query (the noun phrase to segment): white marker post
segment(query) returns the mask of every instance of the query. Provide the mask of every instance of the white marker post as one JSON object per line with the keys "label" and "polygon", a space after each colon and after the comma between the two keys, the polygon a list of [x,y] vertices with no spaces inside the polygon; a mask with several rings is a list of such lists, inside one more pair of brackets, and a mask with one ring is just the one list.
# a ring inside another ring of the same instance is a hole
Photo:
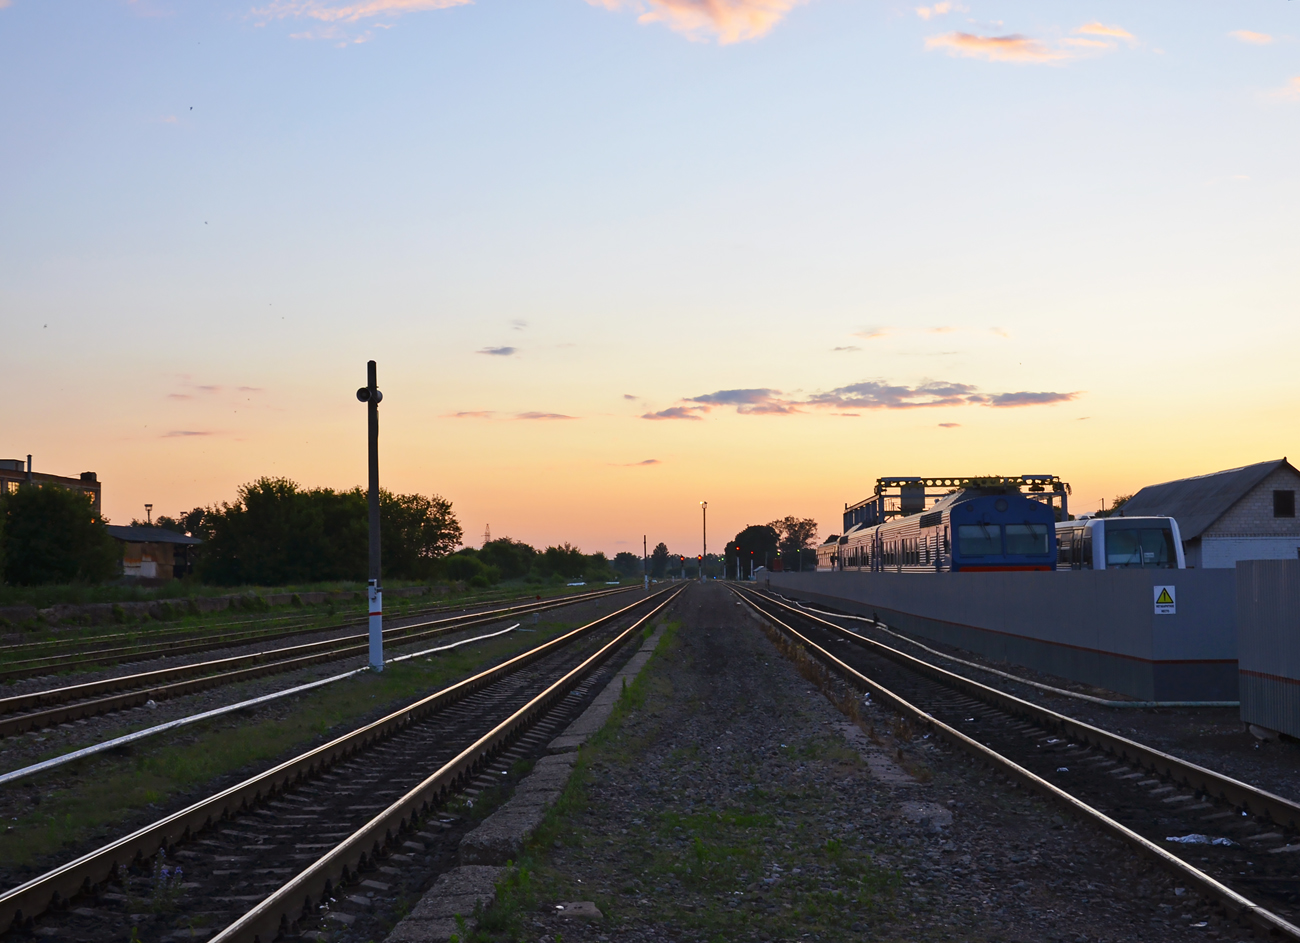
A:
{"label": "white marker post", "polygon": [[368,442],[369,568],[369,577],[367,593],[369,620],[369,663],[372,670],[382,673],[384,666],[382,624],[382,591],[381,584],[379,467],[378,450],[378,407],[383,395],[377,388],[377,373],[375,360],[367,363],[367,385],[357,390],[357,399],[368,404]]}

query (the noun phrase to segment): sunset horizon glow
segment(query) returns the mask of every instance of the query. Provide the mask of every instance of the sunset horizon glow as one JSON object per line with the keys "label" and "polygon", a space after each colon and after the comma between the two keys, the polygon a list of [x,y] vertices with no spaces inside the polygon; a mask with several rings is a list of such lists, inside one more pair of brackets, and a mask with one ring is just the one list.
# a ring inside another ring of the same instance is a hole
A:
{"label": "sunset horizon glow", "polygon": [[4,146],[0,162],[0,362],[8,382],[0,458],[33,459],[38,473],[100,475],[105,515],[115,523],[235,500],[239,486],[267,475],[340,490],[365,484],[365,410],[354,398],[369,358],[378,361],[383,487],[449,498],[471,546],[483,535],[640,555],[643,538],[689,556],[701,552],[700,500],[708,500],[710,552],[745,527],[790,515],[817,519],[823,540],[881,476],[1060,475],[1076,515],[1150,484],[1297,454],[1297,226],[1300,209],[1300,32],[1292,6],[956,3],[838,4],[823,0],[552,0],[521,6],[483,0],[277,0],[204,4],[149,0],[78,10],[17,0],[0,5]]}

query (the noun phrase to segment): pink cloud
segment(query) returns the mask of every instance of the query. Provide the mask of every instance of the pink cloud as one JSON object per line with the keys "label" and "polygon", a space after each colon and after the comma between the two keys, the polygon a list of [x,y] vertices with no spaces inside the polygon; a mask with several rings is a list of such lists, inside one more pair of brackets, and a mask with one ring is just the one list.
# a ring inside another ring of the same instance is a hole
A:
{"label": "pink cloud", "polygon": [[672,407],[656,412],[644,414],[640,418],[651,420],[699,420],[702,418],[695,411],[707,411],[700,407]]}
{"label": "pink cloud", "polygon": [[591,5],[614,11],[628,11],[636,14],[639,23],[660,23],[694,41],[714,40],[723,45],[752,40],[765,36],[794,8],[807,0],[586,0]]}
{"label": "pink cloud", "polygon": [[366,0],[362,2],[341,4],[329,3],[324,0],[275,0],[268,7],[253,11],[255,16],[268,20],[292,18],[311,19],[326,23],[353,23],[378,17],[394,17],[409,13],[433,11],[468,4],[473,0]]}
{"label": "pink cloud", "polygon": [[1023,64],[1044,64],[1059,63],[1091,54],[1099,54],[1112,51],[1117,48],[1116,39],[1135,44],[1137,39],[1129,32],[1121,27],[1092,22],[1075,29],[1076,36],[1067,37],[1052,44],[1035,38],[1017,34],[998,36],[984,36],[962,32],[953,32],[926,38],[925,49],[942,51],[952,56],[982,59],[991,62],[1007,62]]}
{"label": "pink cloud", "polygon": [[568,420],[578,418],[569,415],[552,413],[534,412],[523,412],[515,415],[515,419],[526,420]]}
{"label": "pink cloud", "polygon": [[1121,39],[1130,42],[1136,41],[1134,36],[1129,32],[1121,27],[1106,25],[1099,22],[1092,22],[1078,28],[1075,32],[1084,34]]}
{"label": "pink cloud", "polygon": [[[776,390],[765,388],[726,390],[684,399],[681,405],[642,415],[642,419],[675,419],[698,420],[701,412],[732,405],[739,414],[760,415],[783,415],[807,413],[810,407],[837,410],[913,409],[946,406],[982,406],[1004,408],[1045,405],[1073,401],[1083,394],[1076,392],[1025,391],[985,394],[972,385],[946,381],[929,381],[913,386],[875,381],[863,381],[801,398],[789,397]],[[858,415],[840,411],[834,415]]]}
{"label": "pink cloud", "polygon": [[953,56],[983,59],[987,61],[1029,63],[1041,63],[1057,61],[1064,57],[1062,53],[1051,50],[1038,40],[1016,34],[1002,36],[986,37],[960,32],[953,32],[926,38],[926,50],[941,50]]}
{"label": "pink cloud", "polygon": [[1300,101],[1300,76],[1296,76],[1291,78],[1287,84],[1274,92],[1274,97],[1291,101]]}
{"label": "pink cloud", "polygon": [[1228,35],[1242,42],[1257,45],[1267,45],[1273,43],[1274,39],[1271,35],[1248,30],[1236,30],[1229,32]]}

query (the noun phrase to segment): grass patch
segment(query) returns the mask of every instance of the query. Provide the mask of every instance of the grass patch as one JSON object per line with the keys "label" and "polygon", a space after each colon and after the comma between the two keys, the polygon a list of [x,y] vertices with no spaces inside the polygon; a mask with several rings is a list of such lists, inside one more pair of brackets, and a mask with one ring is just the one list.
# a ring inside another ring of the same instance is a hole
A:
{"label": "grass patch", "polygon": [[[796,781],[761,781],[755,772],[746,795],[719,809],[649,798],[642,802],[643,814],[592,833],[590,789],[613,770],[622,782],[634,781],[646,744],[661,737],[685,704],[659,665],[684,658],[673,624],[665,635],[648,667],[620,695],[609,723],[582,749],[571,781],[499,888],[496,904],[485,912],[472,940],[477,942],[536,939],[533,915],[558,900],[593,900],[606,916],[605,932],[616,939],[621,925],[669,925],[711,940],[731,940],[764,935],[780,939],[816,934],[835,939],[854,938],[893,915],[903,876],[897,868],[876,863],[874,848],[826,835],[826,812],[837,797]],[[790,739],[781,753],[790,761],[832,767],[839,777],[863,764],[858,754],[836,737],[818,735]],[[696,743],[673,752],[673,764],[689,780],[691,767],[700,762],[702,746]]]}
{"label": "grass patch", "polygon": [[178,731],[179,741],[155,740],[75,763],[41,778],[29,780],[5,798],[5,831],[0,836],[0,860],[11,866],[28,867],[70,845],[107,834],[108,830],[141,814],[183,807],[186,794],[234,773],[242,777],[339,734],[361,721],[393,710],[465,676],[573,628],[571,623],[543,622],[532,635],[511,634],[476,645],[388,667],[381,675],[366,673],[304,695],[275,710],[276,715],[253,720],[224,718]]}

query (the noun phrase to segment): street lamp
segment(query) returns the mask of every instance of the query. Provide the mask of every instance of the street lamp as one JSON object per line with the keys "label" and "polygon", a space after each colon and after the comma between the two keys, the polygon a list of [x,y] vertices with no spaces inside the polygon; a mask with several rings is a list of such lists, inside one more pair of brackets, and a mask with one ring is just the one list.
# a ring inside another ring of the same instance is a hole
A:
{"label": "street lamp", "polygon": [[701,501],[700,505],[702,509],[702,523],[703,529],[702,533],[703,539],[703,550],[700,562],[700,581],[704,582],[704,560],[707,555],[707,501]]}
{"label": "street lamp", "polygon": [[382,399],[382,394],[377,387],[376,361],[367,361],[367,385],[357,390],[357,400],[367,404],[368,416],[368,436],[369,578],[367,591],[369,620],[369,664],[373,671],[382,672],[384,667],[382,625],[382,605],[380,539],[380,517],[378,438],[379,429],[378,406]]}

